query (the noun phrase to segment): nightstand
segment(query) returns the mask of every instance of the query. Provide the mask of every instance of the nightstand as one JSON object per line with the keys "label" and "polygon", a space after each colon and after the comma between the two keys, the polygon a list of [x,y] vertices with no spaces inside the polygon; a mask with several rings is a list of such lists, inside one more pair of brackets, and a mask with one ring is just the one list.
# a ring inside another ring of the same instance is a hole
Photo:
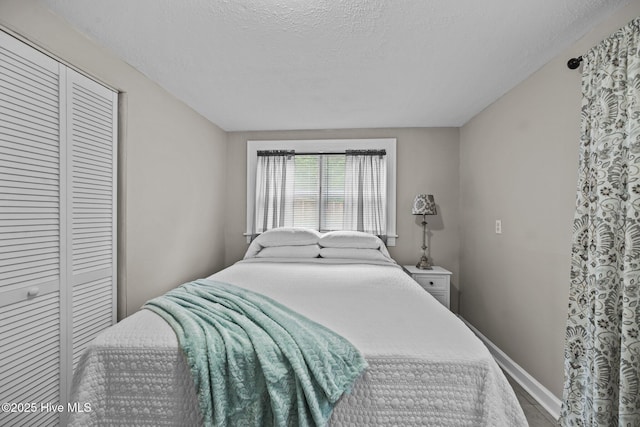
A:
{"label": "nightstand", "polygon": [[451,272],[441,267],[435,266],[430,270],[421,270],[412,265],[404,265],[403,267],[421,287],[427,291],[446,307],[450,309],[450,280]]}

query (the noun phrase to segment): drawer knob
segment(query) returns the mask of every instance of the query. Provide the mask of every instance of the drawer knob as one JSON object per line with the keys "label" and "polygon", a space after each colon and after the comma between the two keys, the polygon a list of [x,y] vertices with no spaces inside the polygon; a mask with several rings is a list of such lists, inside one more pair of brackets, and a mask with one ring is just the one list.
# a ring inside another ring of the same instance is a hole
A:
{"label": "drawer knob", "polygon": [[432,286],[435,284],[433,283],[435,282],[431,281],[428,283]]}
{"label": "drawer knob", "polygon": [[38,295],[40,291],[38,287],[35,287],[28,289],[27,294],[28,297],[34,297]]}

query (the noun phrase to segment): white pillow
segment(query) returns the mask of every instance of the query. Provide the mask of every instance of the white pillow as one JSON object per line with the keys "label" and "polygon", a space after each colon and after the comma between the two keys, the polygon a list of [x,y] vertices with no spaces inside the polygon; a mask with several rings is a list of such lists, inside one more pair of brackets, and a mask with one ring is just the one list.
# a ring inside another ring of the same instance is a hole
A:
{"label": "white pillow", "polygon": [[344,231],[334,231],[323,234],[319,241],[320,246],[331,248],[349,248],[372,249],[379,249],[383,244],[381,239],[374,235],[367,233],[356,231]]}
{"label": "white pillow", "polygon": [[292,246],[313,245],[318,243],[321,235],[318,231],[312,229],[292,227],[283,227],[266,231],[256,237],[257,238],[253,241],[263,247],[282,246]]}
{"label": "white pillow", "polygon": [[320,253],[320,247],[316,244],[311,245],[287,246],[279,246],[265,247],[256,254],[255,257],[260,258],[317,258]]}
{"label": "white pillow", "polygon": [[384,261],[388,262],[392,260],[386,256],[379,249],[368,249],[346,248],[320,248],[320,256],[323,258],[332,258],[355,259],[367,260]]}

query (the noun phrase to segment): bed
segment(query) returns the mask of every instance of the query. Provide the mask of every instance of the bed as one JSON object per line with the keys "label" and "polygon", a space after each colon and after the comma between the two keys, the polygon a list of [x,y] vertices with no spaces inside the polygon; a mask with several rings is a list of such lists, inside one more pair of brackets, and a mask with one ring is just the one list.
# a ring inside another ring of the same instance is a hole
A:
{"label": "bed", "polygon": [[[267,235],[254,241],[243,260],[213,275],[210,279],[235,285],[267,296],[337,333],[351,342],[367,360],[368,367],[336,405],[331,416],[330,426],[527,426],[521,407],[508,382],[486,348],[460,320],[426,292],[389,257],[385,247],[368,239],[353,239],[353,235],[337,233],[319,243],[323,236],[317,236],[315,243],[309,243],[297,233],[283,230],[277,238]],[[173,330],[160,316],[144,308],[99,335],[82,357],[75,371],[71,401],[91,404],[91,411],[71,414],[70,425],[110,425],[197,426],[202,424],[193,379]]]}

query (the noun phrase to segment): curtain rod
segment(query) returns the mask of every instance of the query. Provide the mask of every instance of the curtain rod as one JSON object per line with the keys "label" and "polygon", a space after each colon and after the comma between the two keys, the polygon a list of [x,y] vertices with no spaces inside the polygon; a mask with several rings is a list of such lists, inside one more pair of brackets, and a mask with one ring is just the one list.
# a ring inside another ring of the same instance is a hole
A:
{"label": "curtain rod", "polygon": [[344,155],[346,154],[345,151],[341,151],[343,152],[295,152],[295,155]]}
{"label": "curtain rod", "polygon": [[272,156],[285,155],[289,156],[296,155],[345,155],[349,154],[356,155],[386,155],[386,150],[382,149],[383,150],[347,150],[339,152],[299,152],[291,150],[257,150],[257,156]]}
{"label": "curtain rod", "polygon": [[583,60],[583,58],[584,57],[580,56],[576,58],[571,58],[567,63],[568,68],[573,70],[578,68]]}

